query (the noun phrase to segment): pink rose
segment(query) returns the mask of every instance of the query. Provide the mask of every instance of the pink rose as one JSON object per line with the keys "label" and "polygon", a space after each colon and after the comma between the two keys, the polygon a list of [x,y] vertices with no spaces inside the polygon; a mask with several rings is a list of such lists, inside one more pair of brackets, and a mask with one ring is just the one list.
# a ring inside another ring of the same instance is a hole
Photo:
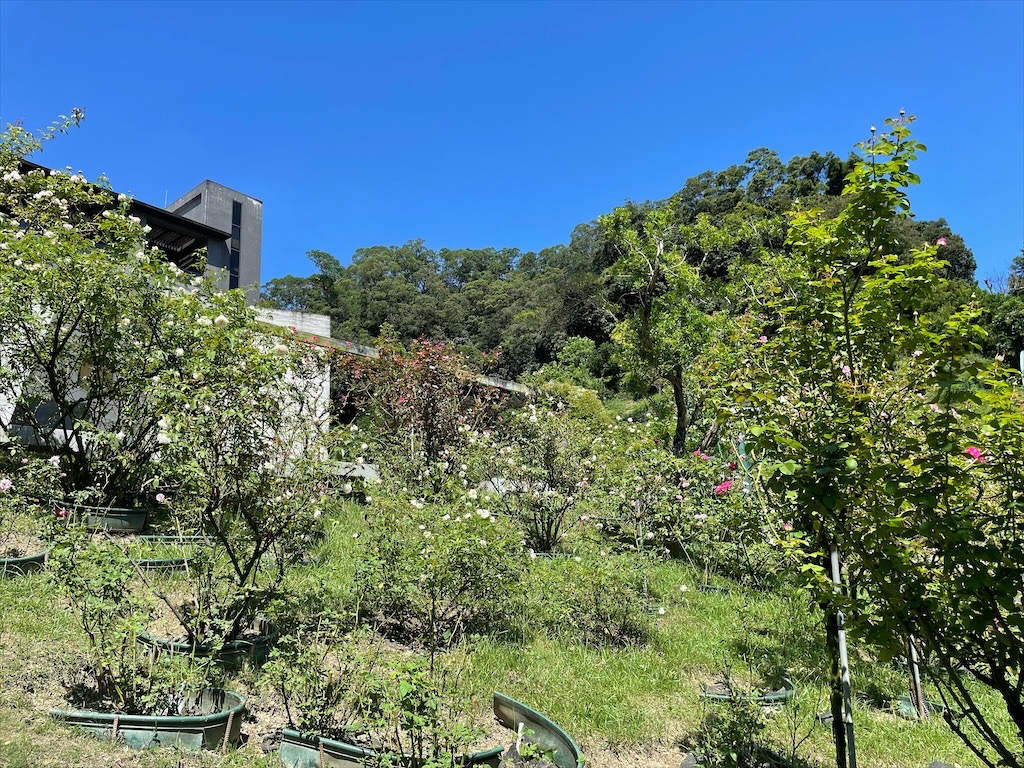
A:
{"label": "pink rose", "polygon": [[768,340],[767,336],[763,335],[758,338],[758,343],[763,344],[767,343],[769,341]]}
{"label": "pink rose", "polygon": [[10,490],[13,485],[12,481],[8,478],[4,478],[0,479],[0,490],[5,492]]}
{"label": "pink rose", "polygon": [[978,447],[971,446],[965,450],[965,454],[972,458],[980,463],[985,461],[982,451]]}
{"label": "pink rose", "polygon": [[727,480],[717,486],[713,489],[713,493],[717,496],[721,496],[727,493],[733,485],[733,481]]}
{"label": "pink rose", "polygon": [[939,246],[946,246],[947,242],[945,237],[939,237],[935,243]]}

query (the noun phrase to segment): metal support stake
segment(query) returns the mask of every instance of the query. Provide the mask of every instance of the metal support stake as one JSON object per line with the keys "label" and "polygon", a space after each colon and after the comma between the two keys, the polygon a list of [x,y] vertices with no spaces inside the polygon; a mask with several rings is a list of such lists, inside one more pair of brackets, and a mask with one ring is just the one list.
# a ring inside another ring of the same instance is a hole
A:
{"label": "metal support stake", "polygon": [[925,719],[928,715],[924,699],[921,682],[919,663],[919,659],[913,635],[909,635],[907,643],[907,657],[910,680],[910,690],[911,702],[915,709],[918,719]]}
{"label": "metal support stake", "polygon": [[[842,612],[837,609],[835,618],[841,677],[844,709],[844,721],[846,732],[849,768],[857,768],[852,710],[852,698],[845,632],[845,619]],[[830,550],[830,555],[833,585],[836,593],[841,592],[842,586],[838,549],[836,545],[832,544]]]}

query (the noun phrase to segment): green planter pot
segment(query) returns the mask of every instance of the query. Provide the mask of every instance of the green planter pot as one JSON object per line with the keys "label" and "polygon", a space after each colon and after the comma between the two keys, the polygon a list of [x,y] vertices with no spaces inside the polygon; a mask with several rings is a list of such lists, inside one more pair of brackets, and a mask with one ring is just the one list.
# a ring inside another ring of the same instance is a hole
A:
{"label": "green planter pot", "polygon": [[581,753],[577,744],[561,727],[539,712],[507,696],[496,691],[493,698],[493,710],[496,717],[503,727],[518,733],[521,725],[524,732],[524,740],[531,742],[544,750],[554,750],[552,761],[557,768],[582,768]]}
{"label": "green planter pot", "polygon": [[121,533],[139,533],[144,529],[148,518],[149,510],[143,507],[126,508],[116,507],[106,507],[82,505],[72,505],[72,509],[80,516],[85,526],[90,529]]}
{"label": "green planter pot", "polygon": [[784,677],[780,688],[759,694],[744,694],[736,692],[731,693],[723,686],[715,685],[701,685],[701,698],[717,701],[725,701],[734,700],[753,701],[760,704],[775,704],[787,701],[796,695],[796,685],[790,680]]}
{"label": "green planter pot", "polygon": [[[188,570],[189,557],[184,555],[179,557],[132,557],[132,562],[143,570],[166,572],[184,572]],[[184,547],[194,547],[202,544],[207,540],[201,536],[143,536],[136,539],[145,543],[155,545],[180,545]]]}
{"label": "green planter pot", "polygon": [[[926,715],[938,715],[945,718],[947,711],[952,719],[958,722],[963,719],[964,713],[952,708],[948,708],[941,702],[929,700],[925,700],[925,707]],[[901,697],[897,700],[896,714],[904,719],[913,720],[918,720],[918,715],[917,710],[909,696]]]}
{"label": "green planter pot", "polygon": [[727,587],[717,585],[705,584],[697,585],[697,591],[708,594],[718,594],[727,595],[731,594],[731,589]]}
{"label": "green planter pot", "polygon": [[199,714],[183,716],[118,715],[98,712],[50,709],[51,716],[105,740],[121,739],[131,747],[141,748],[173,745],[189,751],[204,749],[220,749],[238,744],[243,712],[246,700],[241,694],[218,689],[205,689],[197,701]]}
{"label": "green planter pot", "polygon": [[0,558],[0,577],[16,577],[40,571],[44,566],[47,556],[46,552],[16,557],[4,558]]}
{"label": "green planter pot", "polygon": [[267,659],[270,652],[280,636],[280,631],[277,625],[264,619],[256,619],[252,625],[260,634],[250,639],[227,642],[217,651],[212,645],[200,643],[181,642],[155,637],[146,633],[140,633],[138,640],[139,646],[156,654],[164,653],[192,657],[215,657],[218,663],[229,669],[238,669],[248,664],[254,667],[260,667]]}
{"label": "green planter pot", "polygon": [[[315,736],[307,736],[290,729],[284,729],[279,750],[279,757],[284,765],[290,768],[331,768],[364,766],[367,760],[377,756],[375,751],[343,742]],[[488,766],[498,768],[504,748],[497,747],[486,751],[471,754],[464,756],[462,766]]]}

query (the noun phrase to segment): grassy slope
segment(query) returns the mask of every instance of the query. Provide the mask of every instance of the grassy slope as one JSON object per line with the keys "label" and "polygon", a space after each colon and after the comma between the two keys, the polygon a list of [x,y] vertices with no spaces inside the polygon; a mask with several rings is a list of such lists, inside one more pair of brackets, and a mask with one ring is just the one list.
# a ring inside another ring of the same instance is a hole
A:
{"label": "grassy slope", "polygon": [[[656,633],[648,646],[615,649],[563,644],[545,637],[522,645],[482,638],[474,643],[466,684],[474,700],[485,702],[493,689],[501,690],[543,711],[573,734],[586,750],[589,744],[605,756],[612,750],[623,750],[622,760],[639,745],[659,743],[667,747],[698,727],[704,714],[716,705],[698,699],[699,683],[713,679],[728,667],[737,680],[788,674],[801,685],[798,701],[769,715],[766,739],[784,753],[793,733],[810,735],[800,754],[824,765],[829,753],[830,730],[814,723],[814,714],[826,708],[822,676],[822,644],[819,615],[799,598],[755,593],[735,587],[729,595],[698,593],[693,572],[677,562],[657,565],[651,575],[652,590],[666,614],[655,617]],[[0,766],[86,766],[193,767],[277,765],[273,758],[263,758],[258,747],[265,724],[248,722],[243,728],[251,744],[234,755],[182,755],[170,750],[136,752],[77,735],[49,720],[44,710],[61,702],[63,686],[75,679],[81,651],[82,636],[42,575],[0,582]],[[873,706],[904,689],[900,672],[857,659],[854,671],[858,749],[861,765],[877,768],[918,768],[937,758],[967,766],[979,764],[939,720],[912,724]],[[341,601],[350,592],[352,567],[358,552],[361,510],[343,505],[321,548],[319,562],[294,575],[292,591],[329,588]],[[243,689],[254,690],[252,678],[238,681]],[[593,768],[613,767],[607,756]]]}

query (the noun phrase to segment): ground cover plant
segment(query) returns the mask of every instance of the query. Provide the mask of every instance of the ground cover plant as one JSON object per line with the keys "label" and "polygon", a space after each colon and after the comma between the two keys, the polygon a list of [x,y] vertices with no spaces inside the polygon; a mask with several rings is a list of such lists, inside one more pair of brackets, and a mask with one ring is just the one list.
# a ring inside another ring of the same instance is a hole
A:
{"label": "ground cover plant", "polygon": [[[1,510],[29,489],[54,552],[45,573],[0,582],[0,733],[0,759],[13,765],[279,765],[274,734],[286,726],[371,747],[377,764],[455,767],[463,753],[514,741],[487,716],[491,693],[500,689],[551,717],[582,743],[589,766],[676,767],[691,750],[707,765],[750,766],[772,752],[795,766],[836,765],[834,730],[818,722],[836,688],[819,609],[845,611],[857,641],[850,644],[851,704],[861,765],[908,768],[940,759],[966,766],[1015,762],[1021,734],[1011,694],[1020,683],[1019,580],[1020,392],[994,363],[973,358],[954,343],[972,329],[972,312],[951,315],[944,332],[914,319],[915,302],[935,271],[936,245],[897,259],[874,248],[875,219],[903,207],[905,122],[894,122],[891,136],[868,145],[849,179],[848,206],[828,216],[796,213],[790,226],[791,249],[806,260],[811,289],[761,276],[766,294],[736,318],[696,290],[686,244],[703,243],[702,269],[727,273],[726,259],[714,261],[712,223],[700,220],[680,234],[670,217],[656,217],[653,231],[635,210],[606,232],[655,265],[646,300],[658,323],[644,331],[644,303],[620,336],[633,339],[637,381],[680,378],[685,388],[607,407],[593,392],[538,377],[528,402],[498,401],[479,389],[468,361],[447,344],[385,340],[382,357],[333,362],[334,381],[349,397],[329,431],[303,383],[324,370],[328,353],[292,334],[266,335],[237,293],[218,294],[136,249],[144,233],[109,192],[103,200],[124,239],[124,271],[142,271],[165,313],[143,363],[124,358],[117,385],[138,381],[140,411],[156,416],[153,451],[129,446],[164,521],[178,534],[202,536],[182,573],[144,572],[126,541],[87,533],[63,505],[80,479],[63,469],[77,458],[20,444],[2,466]],[[222,753],[134,752],[71,734],[44,716],[75,692],[121,712],[173,710],[196,689],[223,684],[250,696],[245,745]],[[187,639],[217,645],[239,639],[256,615],[276,622],[283,636],[263,671],[140,652],[135,640],[162,605],[170,607]],[[911,634],[925,659],[925,693],[963,709],[965,719],[906,721],[896,715],[906,673],[893,663]],[[56,238],[4,219],[1,276],[33,285]],[[701,699],[702,686],[718,683],[747,694],[776,688],[784,678],[796,684],[792,702],[766,708]],[[102,468],[129,460],[104,421],[70,420],[71,431],[104,442]],[[851,588],[839,593],[821,577],[828,536],[838,531]],[[334,460],[380,466],[382,481],[365,480],[358,496]],[[704,322],[694,340],[718,338],[715,350],[667,348]],[[80,244],[51,280],[65,279],[96,250]],[[77,184],[93,196],[101,192],[61,176],[31,176],[31,190]],[[4,183],[25,197],[14,161],[5,154]],[[730,391],[727,374],[745,357],[752,370]],[[883,579],[885,568],[900,570],[898,587]],[[50,322],[20,308],[24,324]],[[680,313],[660,296],[687,300]]]}

